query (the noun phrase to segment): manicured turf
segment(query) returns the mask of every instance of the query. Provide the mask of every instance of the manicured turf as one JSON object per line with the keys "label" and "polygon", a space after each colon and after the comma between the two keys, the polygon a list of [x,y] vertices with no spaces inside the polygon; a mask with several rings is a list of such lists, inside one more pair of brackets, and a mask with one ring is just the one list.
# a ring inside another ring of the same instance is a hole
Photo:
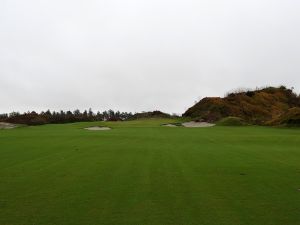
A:
{"label": "manicured turf", "polygon": [[[94,225],[103,224],[116,225],[120,224],[137,225],[173,224],[184,225],[196,224],[211,225],[296,225],[300,223],[300,130],[258,127],[216,127],[208,128],[160,127],[158,124],[172,122],[165,120],[140,121],[109,123],[84,123],[30,127],[25,127],[12,130],[0,130],[0,225]],[[108,131],[88,131],[81,128],[92,125],[105,125],[114,128]]]}

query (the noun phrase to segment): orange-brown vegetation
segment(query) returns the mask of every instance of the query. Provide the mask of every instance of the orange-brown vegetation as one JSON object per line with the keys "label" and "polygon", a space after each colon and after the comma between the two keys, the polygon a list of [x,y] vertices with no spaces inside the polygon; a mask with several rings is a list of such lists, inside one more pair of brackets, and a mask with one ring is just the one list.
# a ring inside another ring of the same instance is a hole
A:
{"label": "orange-brown vegetation", "polygon": [[269,122],[270,125],[282,125],[295,126],[299,126],[300,124],[300,107],[295,107],[290,109],[285,113],[283,114],[279,117]]}
{"label": "orange-brown vegetation", "polygon": [[273,87],[269,87],[252,91],[242,91],[228,94],[225,98],[215,97],[206,97],[190,108],[182,115],[185,116],[195,118],[200,118],[210,122],[214,122],[229,116],[239,117],[252,124],[270,124],[276,121],[281,123],[285,122],[282,119],[293,108],[300,107],[300,97],[291,90],[282,86],[277,88]]}

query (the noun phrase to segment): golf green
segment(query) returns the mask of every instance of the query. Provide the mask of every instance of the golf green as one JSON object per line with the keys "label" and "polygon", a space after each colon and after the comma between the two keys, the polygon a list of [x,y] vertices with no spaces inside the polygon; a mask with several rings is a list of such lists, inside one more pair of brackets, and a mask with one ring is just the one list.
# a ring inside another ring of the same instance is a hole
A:
{"label": "golf green", "polygon": [[[171,120],[150,119],[126,122],[100,122],[24,127],[8,130],[0,130],[0,225],[96,225],[100,224],[115,225],[123,224],[134,225],[172,225],[176,224],[181,225],[295,225],[300,224],[300,129],[274,128],[249,126],[243,127],[223,127],[219,126],[206,128],[162,127],[162,123],[175,122]],[[99,131],[89,131],[82,128],[98,125],[111,127],[111,130]]]}

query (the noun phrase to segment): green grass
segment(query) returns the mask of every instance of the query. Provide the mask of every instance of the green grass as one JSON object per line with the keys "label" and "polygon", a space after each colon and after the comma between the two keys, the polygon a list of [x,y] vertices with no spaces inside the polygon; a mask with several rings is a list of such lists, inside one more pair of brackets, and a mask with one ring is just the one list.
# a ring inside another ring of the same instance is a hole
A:
{"label": "green grass", "polygon": [[[177,122],[173,120],[138,120],[140,121],[100,123],[83,123],[60,125],[50,125],[18,128],[11,130],[0,130],[0,225],[95,225],[99,224],[116,225],[120,224],[137,225],[175,225],[200,225],[295,225],[300,224],[300,152],[300,130],[259,127],[214,127],[208,128],[160,127],[162,123]],[[81,128],[93,125],[110,126],[112,131],[88,131]]]}

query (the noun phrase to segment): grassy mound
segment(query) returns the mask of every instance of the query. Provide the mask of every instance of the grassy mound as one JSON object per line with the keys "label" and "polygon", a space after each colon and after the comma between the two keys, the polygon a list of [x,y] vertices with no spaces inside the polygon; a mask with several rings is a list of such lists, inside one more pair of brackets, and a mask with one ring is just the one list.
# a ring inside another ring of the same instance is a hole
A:
{"label": "grassy mound", "polygon": [[194,118],[201,118],[209,122],[214,122],[226,117],[233,116],[242,118],[252,124],[256,124],[263,125],[273,120],[279,116],[277,115],[282,115],[288,110],[294,107],[300,107],[300,97],[290,89],[288,89],[282,86],[277,88],[271,87],[249,91],[240,91],[228,94],[225,98],[215,97],[209,97],[205,98],[187,110],[183,115],[184,116]]}
{"label": "grassy mound", "polygon": [[216,124],[219,126],[242,126],[247,125],[245,121],[242,119],[238,117],[227,117],[222,119]]}

